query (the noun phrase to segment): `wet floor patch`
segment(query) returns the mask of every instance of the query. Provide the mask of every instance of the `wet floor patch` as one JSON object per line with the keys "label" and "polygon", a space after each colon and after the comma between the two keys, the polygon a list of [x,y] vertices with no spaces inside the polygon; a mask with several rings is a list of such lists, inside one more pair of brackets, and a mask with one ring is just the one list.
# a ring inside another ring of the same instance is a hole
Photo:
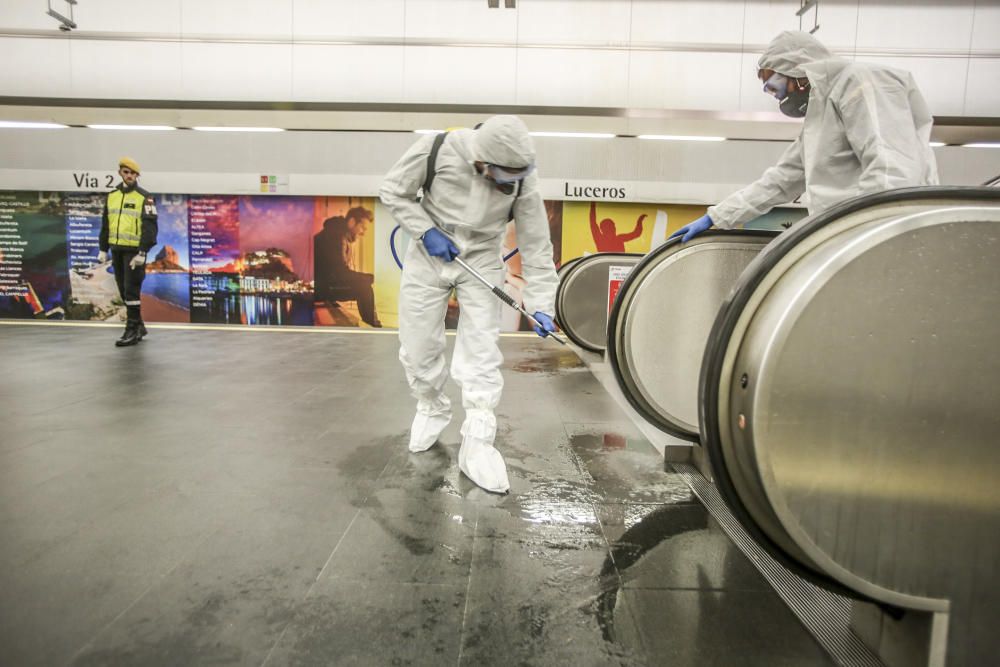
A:
{"label": "wet floor patch", "polygon": [[631,434],[600,429],[574,433],[569,436],[569,446],[580,460],[584,469],[594,481],[605,502],[625,502],[641,504],[664,504],[697,503],[696,498],[690,488],[679,475],[663,472],[662,458],[647,440]]}
{"label": "wet floor patch", "polygon": [[522,358],[515,360],[510,368],[516,372],[522,373],[549,374],[572,371],[585,371],[586,367],[583,361],[572,350],[539,350],[537,351],[526,351]]}

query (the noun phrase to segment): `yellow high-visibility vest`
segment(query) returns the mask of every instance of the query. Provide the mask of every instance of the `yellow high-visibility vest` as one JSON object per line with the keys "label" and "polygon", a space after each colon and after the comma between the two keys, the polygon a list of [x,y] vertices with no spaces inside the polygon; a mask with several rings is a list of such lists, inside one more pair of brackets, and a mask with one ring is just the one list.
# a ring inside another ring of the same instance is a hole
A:
{"label": "yellow high-visibility vest", "polygon": [[108,194],[107,203],[109,230],[108,241],[110,245],[122,247],[138,247],[140,242],[143,206],[147,196],[136,188],[129,192],[123,192],[117,188]]}

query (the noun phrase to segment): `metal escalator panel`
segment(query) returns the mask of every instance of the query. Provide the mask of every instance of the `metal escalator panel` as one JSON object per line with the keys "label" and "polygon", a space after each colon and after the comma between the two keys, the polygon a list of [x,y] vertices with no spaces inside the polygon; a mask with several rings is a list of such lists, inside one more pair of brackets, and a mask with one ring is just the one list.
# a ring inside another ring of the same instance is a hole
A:
{"label": "metal escalator panel", "polygon": [[608,328],[608,351],[609,361],[619,385],[632,406],[649,422],[676,437],[695,442],[699,440],[698,415],[698,380],[705,343],[719,307],[742,271],[778,233],[767,231],[728,231],[706,233],[685,244],[675,241],[662,245],[644,258],[635,268],[622,286],[613,308]]}
{"label": "metal escalator panel", "polygon": [[604,351],[607,339],[609,280],[609,269],[613,266],[633,267],[644,255],[633,253],[600,253],[575,259],[561,267],[559,271],[560,281],[556,297],[556,311],[558,324],[572,341],[585,349],[599,353]]}
{"label": "metal escalator panel", "polygon": [[703,435],[719,491],[749,532],[779,560],[826,587],[902,608],[950,612],[948,664],[977,664],[973,647],[1000,648],[982,622],[998,602],[995,564],[1000,562],[1000,239],[1000,192],[983,188],[913,188],[855,200],[802,222],[763,252],[747,270],[720,311],[704,361],[701,389]]}

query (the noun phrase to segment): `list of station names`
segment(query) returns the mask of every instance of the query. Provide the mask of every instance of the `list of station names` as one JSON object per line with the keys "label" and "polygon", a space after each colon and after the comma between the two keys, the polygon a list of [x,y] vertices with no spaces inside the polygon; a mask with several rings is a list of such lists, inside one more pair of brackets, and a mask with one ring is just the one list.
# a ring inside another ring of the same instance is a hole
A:
{"label": "list of station names", "polygon": [[16,215],[30,206],[29,202],[18,196],[16,192],[0,193],[0,296],[25,296],[28,290],[24,277],[24,259],[28,242],[21,233],[20,222]]}
{"label": "list of station names", "polygon": [[105,196],[100,194],[74,194],[65,195],[64,201],[66,220],[69,269],[80,271],[88,269],[95,264],[99,250],[99,237]]}
{"label": "list of station names", "polygon": [[188,204],[188,220],[191,275],[190,289],[192,314],[199,310],[210,309],[214,295],[223,283],[213,278],[213,270],[218,271],[237,259],[239,251],[237,233],[238,207],[236,197],[220,196],[192,196]]}

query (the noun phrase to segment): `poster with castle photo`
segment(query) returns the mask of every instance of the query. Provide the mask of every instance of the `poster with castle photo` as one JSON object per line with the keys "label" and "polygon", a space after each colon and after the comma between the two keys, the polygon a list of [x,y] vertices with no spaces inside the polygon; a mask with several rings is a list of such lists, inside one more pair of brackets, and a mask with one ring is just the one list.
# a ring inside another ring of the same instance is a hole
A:
{"label": "poster with castle photo", "polygon": [[312,229],[314,213],[314,198],[287,196],[240,196],[239,201],[239,256],[240,322],[252,325],[298,325],[311,326],[313,322],[313,288]]}

